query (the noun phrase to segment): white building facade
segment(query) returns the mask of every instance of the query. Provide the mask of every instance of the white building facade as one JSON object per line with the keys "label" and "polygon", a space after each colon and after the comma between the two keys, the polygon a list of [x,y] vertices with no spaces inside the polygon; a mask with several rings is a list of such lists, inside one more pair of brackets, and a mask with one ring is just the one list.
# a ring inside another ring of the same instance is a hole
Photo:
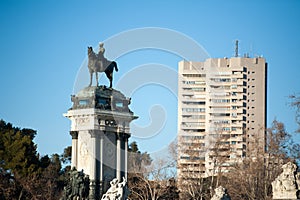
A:
{"label": "white building facade", "polygon": [[258,152],[265,152],[266,101],[267,64],[264,58],[233,57],[231,58],[212,58],[208,59],[203,62],[198,62],[180,61],[178,67],[178,145],[179,149],[178,158],[178,168],[177,172],[179,181],[195,179],[202,177],[214,176],[219,172],[226,172],[231,164],[237,162],[246,156],[253,156]]}

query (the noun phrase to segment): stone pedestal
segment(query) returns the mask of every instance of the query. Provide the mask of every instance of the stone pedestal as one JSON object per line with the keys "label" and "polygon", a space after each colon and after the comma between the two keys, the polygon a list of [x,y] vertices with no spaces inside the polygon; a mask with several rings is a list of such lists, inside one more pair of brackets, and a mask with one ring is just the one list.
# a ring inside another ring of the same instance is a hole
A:
{"label": "stone pedestal", "polygon": [[296,177],[299,177],[296,173],[297,169],[296,165],[290,162],[282,166],[283,171],[272,183],[273,199],[276,200],[283,199],[287,200],[287,199],[291,200],[295,199],[296,200],[297,198],[298,187],[297,182],[299,182]]}
{"label": "stone pedestal", "polygon": [[127,178],[127,150],[128,140],[130,133],[129,125],[131,121],[137,118],[128,107],[130,100],[120,92],[111,88],[91,86],[93,87],[87,87],[76,94],[72,96],[73,105],[64,116],[71,120],[72,150],[72,160],[71,166],[78,170],[82,170],[89,175],[90,181],[90,199],[100,199],[110,185],[109,182],[116,178],[121,182],[123,177]]}

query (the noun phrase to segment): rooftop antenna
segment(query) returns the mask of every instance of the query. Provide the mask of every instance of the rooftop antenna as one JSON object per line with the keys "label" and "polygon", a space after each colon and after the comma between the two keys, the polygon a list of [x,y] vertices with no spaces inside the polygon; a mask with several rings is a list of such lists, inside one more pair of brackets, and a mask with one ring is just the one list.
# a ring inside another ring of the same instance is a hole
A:
{"label": "rooftop antenna", "polygon": [[253,55],[253,43],[251,43],[250,46],[250,55]]}
{"label": "rooftop antenna", "polygon": [[236,40],[235,43],[235,57],[238,57],[238,40]]}

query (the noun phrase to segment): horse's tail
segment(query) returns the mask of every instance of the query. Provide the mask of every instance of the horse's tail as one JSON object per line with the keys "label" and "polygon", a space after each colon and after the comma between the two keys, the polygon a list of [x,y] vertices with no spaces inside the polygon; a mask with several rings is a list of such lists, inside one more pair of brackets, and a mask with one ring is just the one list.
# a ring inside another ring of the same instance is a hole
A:
{"label": "horse's tail", "polygon": [[114,61],[113,60],[114,67],[117,72],[118,72],[118,70],[117,63]]}

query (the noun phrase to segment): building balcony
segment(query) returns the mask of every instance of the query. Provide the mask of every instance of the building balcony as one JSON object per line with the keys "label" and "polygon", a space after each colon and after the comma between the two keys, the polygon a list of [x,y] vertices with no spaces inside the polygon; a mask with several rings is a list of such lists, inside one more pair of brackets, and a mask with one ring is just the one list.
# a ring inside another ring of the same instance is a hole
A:
{"label": "building balcony", "polygon": [[231,144],[232,148],[233,146],[234,145],[234,146],[237,150],[236,149],[237,153],[239,151],[243,151],[241,150],[245,147],[244,146],[243,142],[238,143],[238,141],[236,144]]}
{"label": "building balcony", "polygon": [[233,109],[232,108],[231,113],[243,114],[243,112],[244,112],[242,108],[237,108],[239,109]]}
{"label": "building balcony", "polygon": [[200,119],[188,118],[184,117],[183,119],[182,117],[182,123],[189,123],[196,122],[205,123],[206,120],[204,119]]}
{"label": "building balcony", "polygon": [[195,125],[181,124],[180,127],[182,129],[204,129],[205,127],[205,123],[202,125],[198,124],[200,125],[195,124]]}
{"label": "building balcony", "polygon": [[234,92],[238,92],[243,93],[244,89],[244,87],[240,86],[236,87],[231,87],[231,91]]}
{"label": "building balcony", "polygon": [[243,115],[239,114],[235,115],[231,115],[231,120],[238,120],[242,121],[243,119]]}
{"label": "building balcony", "polygon": [[209,113],[231,113],[230,107],[229,106],[225,108],[211,108],[209,109]]}
{"label": "building balcony", "polygon": [[243,93],[235,93],[237,94],[232,94],[231,97],[233,99],[243,100],[244,98],[244,97]]}
{"label": "building balcony", "polygon": [[234,73],[236,74],[232,74],[231,77],[232,78],[243,79],[243,75],[244,77],[243,73]]}
{"label": "building balcony", "polygon": [[232,106],[243,107],[243,105],[244,101],[240,100],[235,100],[237,101],[231,101],[230,105]]}
{"label": "building balcony", "polygon": [[243,86],[245,81],[246,80],[240,79],[238,79],[240,80],[236,80],[238,81],[234,83],[238,84],[236,85]]}
{"label": "building balcony", "polygon": [[233,144],[235,143],[233,142],[243,142],[243,136],[238,136],[236,137],[231,137],[230,139],[230,143]]}
{"label": "building balcony", "polygon": [[227,103],[226,101],[224,102],[214,102],[212,101],[208,103],[209,106],[213,107],[217,107],[220,106],[218,107],[225,106],[223,107],[228,106],[231,104],[231,100],[229,98]]}
{"label": "building balcony", "polygon": [[182,95],[188,95],[199,94],[203,94],[204,96],[205,92],[206,91],[199,91],[189,90],[185,90],[181,89],[180,91],[179,89],[179,93]]}
{"label": "building balcony", "polygon": [[228,116],[217,116],[211,115],[210,114],[209,119],[214,120],[220,120],[218,119],[227,120],[231,120],[231,116],[230,115]]}
{"label": "building balcony", "polygon": [[232,128],[233,127],[236,127],[236,130],[232,130],[238,133],[240,133],[243,129],[243,123],[231,123]]}

